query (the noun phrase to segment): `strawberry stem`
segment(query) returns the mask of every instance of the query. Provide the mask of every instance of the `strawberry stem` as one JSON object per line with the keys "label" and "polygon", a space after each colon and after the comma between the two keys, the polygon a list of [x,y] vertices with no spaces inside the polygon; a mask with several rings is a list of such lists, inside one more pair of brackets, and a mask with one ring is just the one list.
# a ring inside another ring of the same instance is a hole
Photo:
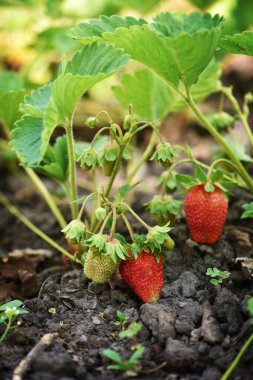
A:
{"label": "strawberry stem", "polygon": [[71,260],[75,262],[80,264],[81,262],[67,251],[59,245],[52,239],[37,227],[28,219],[6,198],[4,194],[0,193],[0,203],[7,208],[10,213],[19,219],[22,223],[49,244]]}
{"label": "strawberry stem", "polygon": [[122,216],[122,218],[124,221],[130,235],[132,241],[134,241],[134,233],[132,228],[130,224],[128,219],[127,218],[124,214],[120,215]]}
{"label": "strawberry stem", "polygon": [[151,226],[150,226],[146,223],[135,213],[131,207],[126,204],[127,203],[122,202],[122,205],[127,208],[132,215],[148,230],[148,232],[151,228]]}

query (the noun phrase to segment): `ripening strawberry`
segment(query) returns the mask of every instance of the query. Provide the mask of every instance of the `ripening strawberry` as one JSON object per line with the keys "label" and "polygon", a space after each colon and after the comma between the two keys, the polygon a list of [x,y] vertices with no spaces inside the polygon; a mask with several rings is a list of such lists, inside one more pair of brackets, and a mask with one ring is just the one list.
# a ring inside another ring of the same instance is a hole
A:
{"label": "ripening strawberry", "polygon": [[88,278],[97,283],[106,283],[110,278],[113,274],[118,266],[118,263],[116,263],[112,260],[110,256],[104,256],[98,255],[94,257],[94,254],[92,250],[89,250],[89,251],[86,258],[84,268],[84,273]]}
{"label": "ripening strawberry", "polygon": [[228,200],[225,194],[216,186],[214,192],[208,192],[204,189],[204,185],[198,185],[191,189],[185,199],[184,207],[186,218],[193,240],[199,243],[212,244],[217,242],[221,235],[223,226],[227,217],[228,205]]}
{"label": "ripening strawberry", "polygon": [[147,302],[152,302],[157,301],[160,297],[160,293],[163,286],[163,258],[161,257],[158,263],[155,255],[150,252],[144,252],[144,251],[139,254],[137,258],[131,257],[131,258],[121,262],[119,269],[122,277],[129,286],[138,296],[142,301]]}

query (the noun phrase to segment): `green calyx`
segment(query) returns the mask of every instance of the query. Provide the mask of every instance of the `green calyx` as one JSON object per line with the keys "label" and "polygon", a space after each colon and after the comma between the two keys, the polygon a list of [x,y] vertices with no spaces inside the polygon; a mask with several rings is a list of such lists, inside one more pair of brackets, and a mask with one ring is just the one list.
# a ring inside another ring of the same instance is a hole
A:
{"label": "green calyx", "polygon": [[167,195],[162,196],[160,195],[156,195],[151,201],[146,204],[147,209],[150,211],[151,215],[153,215],[155,219],[159,225],[163,225],[167,223],[168,222],[170,222],[170,225],[175,222],[175,218],[178,214],[182,207],[182,201],[174,199],[171,196]]}
{"label": "green calyx", "polygon": [[99,233],[100,234],[95,234],[91,236],[91,238],[86,241],[86,245],[93,251],[94,257],[99,256],[106,256],[111,258],[114,263],[117,263],[121,260],[125,260],[130,255],[127,253],[127,249],[124,244],[117,239],[112,237],[111,236]]}
{"label": "green calyx", "polygon": [[166,168],[170,167],[173,163],[175,159],[178,155],[177,151],[171,144],[167,143],[163,142],[165,143],[161,143],[157,146],[156,150],[151,158],[151,160],[155,160],[159,161],[162,166]]}
{"label": "green calyx", "polygon": [[62,230],[68,240],[74,241],[78,243],[86,238],[86,228],[84,224],[81,220],[77,219],[76,219],[72,221]]}
{"label": "green calyx", "polygon": [[163,250],[161,249],[165,247],[168,249],[173,249],[175,244],[168,234],[169,230],[170,232],[172,228],[167,225],[169,224],[162,226],[157,226],[150,228],[150,229],[147,235],[147,242],[151,248],[152,251],[156,250],[154,249]]}
{"label": "green calyx", "polygon": [[229,114],[225,112],[222,111],[211,115],[208,118],[209,122],[217,129],[219,130],[227,128],[233,125],[235,121],[235,118]]}
{"label": "green calyx", "polygon": [[79,158],[78,161],[80,162],[80,166],[87,171],[91,169],[95,169],[101,166],[101,160],[97,151],[91,147],[86,149],[85,149],[82,154]]}

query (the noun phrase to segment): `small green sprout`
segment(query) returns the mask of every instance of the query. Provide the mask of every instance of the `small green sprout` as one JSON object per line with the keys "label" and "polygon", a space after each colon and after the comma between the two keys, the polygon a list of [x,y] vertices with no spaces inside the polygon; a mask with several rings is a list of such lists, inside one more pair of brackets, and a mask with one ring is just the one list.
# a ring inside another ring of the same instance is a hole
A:
{"label": "small green sprout", "polygon": [[132,338],[136,336],[141,329],[143,324],[134,322],[130,324],[127,329],[124,330],[119,333],[119,337],[122,338]]}
{"label": "small green sprout", "polygon": [[121,372],[125,372],[129,374],[130,375],[134,375],[138,373],[141,368],[141,366],[140,361],[139,361],[143,354],[145,349],[144,347],[140,345],[135,345],[137,346],[131,347],[134,349],[134,353],[130,356],[129,360],[124,360],[116,351],[109,349],[107,349],[103,351],[103,355],[114,362],[116,364],[107,365],[107,369],[113,370]]}
{"label": "small green sprout", "polygon": [[122,330],[124,325],[127,321],[127,319],[124,313],[120,311],[117,311],[117,316],[118,320],[115,323],[115,325],[120,327],[121,331]]}
{"label": "small green sprout", "polygon": [[14,300],[12,301],[7,303],[0,306],[0,324],[1,324],[5,325],[5,329],[0,337],[0,343],[3,342],[12,326],[12,324],[16,318],[20,315],[30,313],[26,310],[21,308],[22,304],[23,305],[22,301],[18,300]]}
{"label": "small green sprout", "polygon": [[222,284],[223,280],[228,279],[231,273],[227,271],[220,271],[219,269],[215,268],[208,268],[206,272],[206,275],[211,277],[210,283],[216,286],[220,284]]}

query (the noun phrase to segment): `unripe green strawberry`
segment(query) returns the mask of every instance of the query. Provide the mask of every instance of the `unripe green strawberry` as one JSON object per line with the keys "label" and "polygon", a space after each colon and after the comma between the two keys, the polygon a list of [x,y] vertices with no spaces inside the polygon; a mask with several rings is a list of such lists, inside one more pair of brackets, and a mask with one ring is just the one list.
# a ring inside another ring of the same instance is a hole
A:
{"label": "unripe green strawberry", "polygon": [[216,186],[214,186],[214,192],[207,192],[203,184],[194,187],[191,189],[185,199],[184,208],[187,222],[190,229],[193,240],[199,243],[212,244],[217,242],[221,235],[224,223],[227,216],[228,206],[228,200],[225,194]]}
{"label": "unripe green strawberry", "polygon": [[131,258],[121,262],[119,270],[122,277],[129,286],[137,295],[142,301],[147,302],[152,302],[157,301],[160,297],[160,293],[164,283],[163,276],[163,259],[164,258],[160,257],[159,263],[153,253],[144,251],[139,254],[137,258],[131,257]]}
{"label": "unripe green strawberry", "polygon": [[84,269],[84,273],[88,278],[97,283],[106,283],[110,278],[113,274],[118,266],[118,263],[116,263],[112,260],[110,256],[96,255],[94,258],[94,253],[92,249],[91,248],[88,252],[85,262]]}

